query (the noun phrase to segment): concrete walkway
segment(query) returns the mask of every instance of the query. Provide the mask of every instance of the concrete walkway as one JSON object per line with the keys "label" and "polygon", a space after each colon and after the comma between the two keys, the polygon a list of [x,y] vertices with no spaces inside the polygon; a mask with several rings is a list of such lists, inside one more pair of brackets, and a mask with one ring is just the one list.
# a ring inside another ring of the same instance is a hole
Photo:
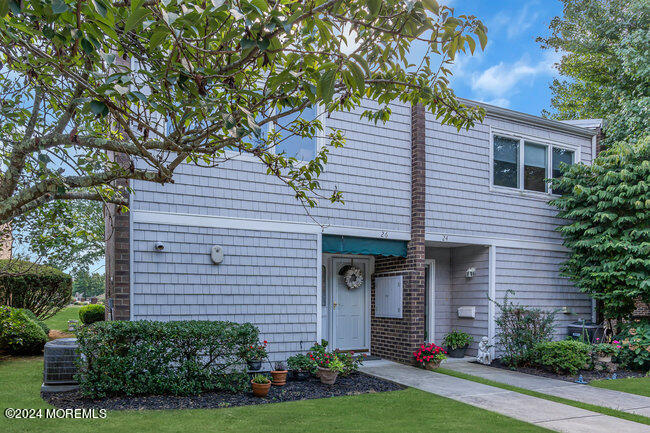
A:
{"label": "concrete walkway", "polygon": [[388,361],[367,361],[360,370],[365,373],[455,400],[553,430],[568,433],[608,433],[615,432],[638,433],[650,433],[650,426],[633,422],[522,394],[454,377]]}
{"label": "concrete walkway", "polygon": [[468,362],[458,362],[443,365],[445,368],[502,383],[542,393],[577,401],[650,417],[650,398],[643,396],[612,390],[583,385],[555,379],[526,374],[514,371],[504,370]]}

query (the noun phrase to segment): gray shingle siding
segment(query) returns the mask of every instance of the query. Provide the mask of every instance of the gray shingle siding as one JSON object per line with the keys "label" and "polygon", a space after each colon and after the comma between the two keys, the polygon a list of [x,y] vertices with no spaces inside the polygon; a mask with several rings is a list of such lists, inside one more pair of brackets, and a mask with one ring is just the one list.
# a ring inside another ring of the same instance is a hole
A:
{"label": "gray shingle siding", "polygon": [[582,154],[582,161],[591,162],[591,139],[570,135],[516,122],[487,117],[484,122],[468,130],[457,131],[455,127],[441,125],[429,114],[427,121],[427,232],[494,238],[505,238],[560,243],[561,239],[555,229],[561,220],[555,217],[556,211],[546,203],[552,196],[531,197],[523,195],[516,191],[491,191],[490,164],[490,127],[537,137],[541,140],[548,139],[561,143],[580,146]]}
{"label": "gray shingle siding", "polygon": [[[284,359],[292,353],[309,348],[316,339],[316,285],[317,235],[165,225],[135,223],[133,230],[134,261],[133,302],[133,320],[223,320],[252,323],[260,328],[261,338],[269,341],[273,359]],[[223,263],[216,265],[210,261],[210,248],[214,245],[222,245],[225,254]],[[153,245],[158,241],[165,243],[165,252],[154,252]]]}
{"label": "gray shingle siding", "polygon": [[[343,148],[332,149],[320,183],[325,195],[336,188],[343,193],[344,205],[322,200],[311,212],[319,223],[341,226],[357,227],[406,232],[410,231],[410,106],[392,105],[393,114],[389,122],[376,124],[359,118],[364,108],[374,107],[370,102],[354,112],[336,112],[323,120],[327,132],[330,128],[342,130],[347,142]],[[134,181],[133,209],[155,211],[294,222],[313,222],[287,186],[277,179],[268,175],[260,163],[244,157],[239,157],[214,168],[204,168],[193,165],[181,165],[175,176],[175,183],[163,185]]]}
{"label": "gray shingle siding", "polygon": [[[565,257],[566,252],[558,251],[551,251],[498,247],[496,261],[496,296],[500,303],[508,289],[515,292],[511,297],[515,303],[540,308],[549,311],[559,310],[563,307],[568,307],[571,314],[558,313],[556,317],[556,338],[562,338],[567,335],[567,324],[582,319],[590,320],[591,316],[591,302],[590,298],[575,288],[568,278],[560,276],[559,268]],[[498,307],[496,313],[497,317],[499,313]]]}

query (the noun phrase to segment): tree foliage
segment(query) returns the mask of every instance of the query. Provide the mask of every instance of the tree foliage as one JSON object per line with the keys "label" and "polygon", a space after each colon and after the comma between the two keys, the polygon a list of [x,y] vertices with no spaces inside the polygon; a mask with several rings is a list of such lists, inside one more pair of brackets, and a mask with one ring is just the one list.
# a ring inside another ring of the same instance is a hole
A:
{"label": "tree foliage", "polygon": [[[70,201],[55,201],[47,203],[31,212],[14,218],[12,225],[15,242],[21,246],[26,254],[41,263],[66,271],[77,280],[80,275],[87,275],[90,267],[104,256],[105,249],[104,224],[104,216],[101,203],[87,200],[72,200]],[[50,218],[52,214],[57,215],[55,219]]]}
{"label": "tree foliage", "polygon": [[[319,197],[340,202],[340,191],[321,191],[318,181],[331,147],[344,144],[340,131],[324,131],[320,119],[306,121],[296,116],[308,107],[319,105],[325,115],[335,110],[357,109],[364,97],[377,102],[377,109],[363,111],[363,116],[378,122],[390,118],[390,102],[422,103],[445,123],[467,128],[484,115],[483,109],[461,105],[449,86],[450,66],[457,52],[485,48],[487,28],[474,16],[454,16],[453,10],[437,4],[435,0],[412,1],[394,0],[186,0],[81,1],[63,0],[0,0],[0,138],[3,144],[0,163],[7,168],[0,181],[0,223],[28,213],[53,200],[94,199],[126,205],[123,188],[113,181],[122,178],[168,183],[180,164],[191,163],[214,167],[239,153],[251,155],[261,163],[260,169],[284,182],[306,206],[315,206]],[[278,143],[292,136],[311,137],[324,136],[329,142],[307,163],[273,150]],[[426,54],[412,65],[410,49],[416,43],[426,48]],[[127,154],[131,159],[121,163],[110,156],[114,153]]]}
{"label": "tree foliage", "polygon": [[627,317],[634,309],[635,300],[640,298],[645,302],[650,302],[650,136],[634,144],[618,143],[599,155],[591,166],[579,164],[568,167],[563,177],[552,181],[552,187],[567,191],[566,195],[550,202],[559,209],[558,216],[568,221],[558,228],[570,252],[569,257],[563,267],[564,274],[572,279],[578,288],[602,303],[604,315],[610,318]]}
{"label": "tree foliage", "polygon": [[81,270],[75,277],[73,283],[73,293],[83,293],[85,297],[94,297],[105,293],[105,275],[97,273],[90,273],[86,270]]}
{"label": "tree foliage", "polygon": [[563,16],[554,18],[550,24],[551,36],[538,39],[544,47],[559,50],[564,54],[558,68],[563,79],[555,79],[551,87],[553,94],[551,105],[554,112],[544,114],[557,119],[606,118],[606,139],[608,143],[624,140],[636,139],[650,130],[650,29],[650,3],[646,0],[564,0]]}
{"label": "tree foliage", "polygon": [[72,285],[72,278],[59,270],[51,267],[18,260],[0,260],[0,305],[6,305],[16,308],[29,310],[40,320],[47,319],[63,308],[70,302]]}

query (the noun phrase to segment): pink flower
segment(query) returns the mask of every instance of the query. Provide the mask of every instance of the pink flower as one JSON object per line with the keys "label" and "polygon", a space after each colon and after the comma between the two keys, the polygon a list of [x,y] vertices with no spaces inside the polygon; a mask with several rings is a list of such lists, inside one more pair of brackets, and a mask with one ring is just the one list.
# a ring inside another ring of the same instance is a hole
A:
{"label": "pink flower", "polygon": [[617,345],[617,349],[618,347],[619,349],[623,347],[621,345]]}
{"label": "pink flower", "polygon": [[613,341],[614,344],[618,344],[620,342],[616,340]]}

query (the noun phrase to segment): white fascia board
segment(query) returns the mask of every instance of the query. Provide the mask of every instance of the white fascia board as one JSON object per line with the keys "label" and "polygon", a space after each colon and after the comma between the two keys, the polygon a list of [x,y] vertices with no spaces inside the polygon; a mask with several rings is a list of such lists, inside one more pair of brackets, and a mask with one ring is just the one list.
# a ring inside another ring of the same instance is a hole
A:
{"label": "white fascia board", "polygon": [[137,210],[133,210],[133,222],[138,223],[147,223],[173,225],[197,227],[207,227],[264,231],[290,233],[317,234],[327,234],[397,240],[410,240],[410,232],[394,231],[379,229],[329,225],[323,226],[313,223],[292,222],[215,216],[191,214]]}
{"label": "white fascia board", "polygon": [[450,234],[431,232],[426,232],[425,237],[425,241],[440,243],[480,245],[527,249],[539,250],[562,251],[568,251],[566,247],[560,243],[535,241],[518,239],[492,237],[472,235],[464,235]]}

